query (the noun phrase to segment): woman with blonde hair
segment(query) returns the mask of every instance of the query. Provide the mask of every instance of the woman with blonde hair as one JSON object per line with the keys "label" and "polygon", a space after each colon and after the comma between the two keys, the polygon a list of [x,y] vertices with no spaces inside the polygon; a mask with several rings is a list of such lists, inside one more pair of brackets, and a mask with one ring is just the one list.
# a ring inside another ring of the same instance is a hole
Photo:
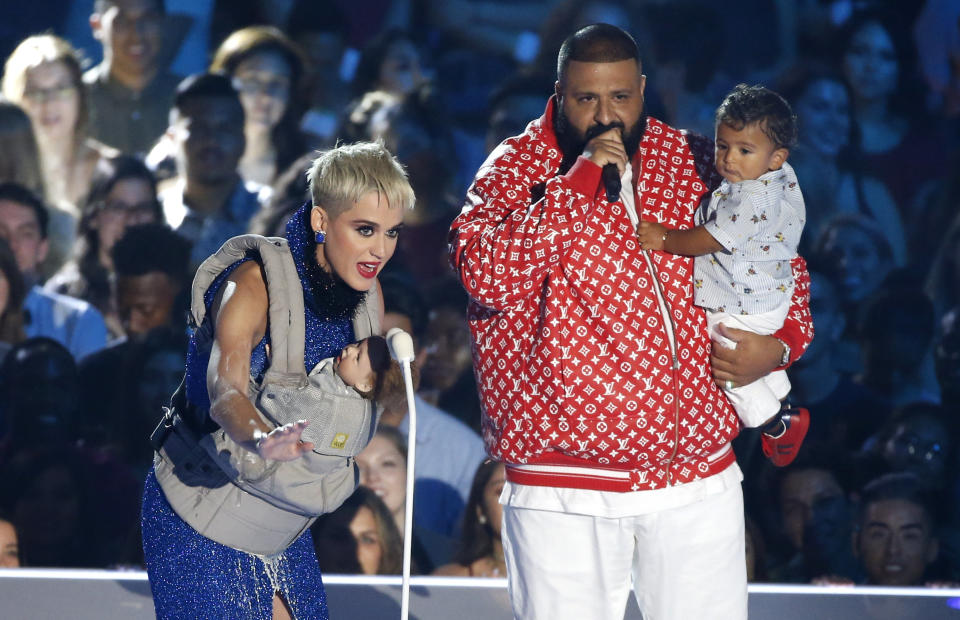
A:
{"label": "woman with blonde hair", "polygon": [[304,54],[289,38],[276,28],[269,26],[251,26],[233,32],[219,47],[211,64],[210,71],[228,74],[239,94],[244,110],[246,147],[240,162],[240,172],[244,180],[268,186],[306,150],[299,129],[299,118],[302,111],[295,103],[304,71]]}
{"label": "woman with blonde hair", "polygon": [[77,206],[89,192],[90,181],[96,164],[101,158],[116,155],[114,151],[89,139],[87,135],[88,103],[82,80],[82,70],[78,54],[68,42],[54,35],[44,34],[29,37],[20,43],[6,61],[2,85],[3,96],[21,106],[30,118],[38,144],[46,200],[55,206],[76,212]]}
{"label": "woman with blonde hair", "polygon": [[[30,119],[38,148],[44,200],[51,210],[50,254],[41,271],[47,276],[57,269],[69,255],[73,244],[75,223],[79,213],[79,207],[89,191],[93,172],[99,160],[117,155],[116,151],[94,141],[87,136],[87,97],[82,81],[82,71],[78,54],[68,42],[51,34],[30,36],[18,45],[7,59],[2,80],[2,92],[5,98],[21,107]],[[59,216],[59,211],[69,215],[71,220]]]}

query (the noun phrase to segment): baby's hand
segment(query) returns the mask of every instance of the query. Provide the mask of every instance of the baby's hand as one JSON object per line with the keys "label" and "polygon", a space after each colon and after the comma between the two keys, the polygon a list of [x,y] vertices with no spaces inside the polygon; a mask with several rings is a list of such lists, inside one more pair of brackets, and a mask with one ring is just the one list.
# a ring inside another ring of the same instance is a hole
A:
{"label": "baby's hand", "polygon": [[665,234],[668,229],[656,222],[648,221],[640,221],[637,225],[636,231],[642,250],[663,250]]}

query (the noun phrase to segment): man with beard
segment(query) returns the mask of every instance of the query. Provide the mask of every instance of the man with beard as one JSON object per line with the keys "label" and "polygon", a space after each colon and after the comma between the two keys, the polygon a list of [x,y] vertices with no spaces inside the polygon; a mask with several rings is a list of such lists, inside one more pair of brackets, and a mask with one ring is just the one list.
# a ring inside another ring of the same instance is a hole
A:
{"label": "man with beard", "polygon": [[471,298],[469,316],[483,411],[482,430],[489,454],[506,464],[503,537],[514,616],[521,618],[621,618],[631,586],[645,618],[747,618],[742,479],[730,443],[739,431],[738,417],[718,386],[730,381],[740,386],[796,359],[813,337],[806,297],[809,280],[801,258],[793,265],[797,283],[786,325],[771,337],[725,329],[737,349],[711,348],[703,312],[693,305],[692,258],[642,251],[632,233],[640,215],[673,228],[690,228],[701,198],[718,184],[710,140],[673,129],[643,114],[644,81],[636,41],[617,27],[597,23],[573,34],[560,49],[555,93],[544,114],[521,135],[502,142],[479,171],[450,235],[451,260]]}
{"label": "man with beard", "polygon": [[160,198],[167,223],[178,233],[192,242],[191,266],[195,268],[227,239],[248,232],[250,220],[259,209],[257,194],[246,187],[238,172],[238,165],[245,146],[243,109],[238,95],[229,78],[215,74],[197,74],[184,79],[177,89],[168,132],[174,144],[178,175],[176,184],[161,192]]}

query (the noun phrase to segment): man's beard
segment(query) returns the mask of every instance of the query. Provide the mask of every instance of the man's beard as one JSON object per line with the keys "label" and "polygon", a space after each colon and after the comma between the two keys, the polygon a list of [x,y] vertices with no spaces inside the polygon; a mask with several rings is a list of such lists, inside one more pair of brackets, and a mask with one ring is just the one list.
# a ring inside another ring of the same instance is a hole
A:
{"label": "man's beard", "polygon": [[620,129],[621,136],[627,156],[632,160],[642,140],[646,127],[646,116],[642,114],[633,127],[627,130],[621,122],[617,121],[607,125],[594,125],[588,128],[585,133],[581,133],[571,124],[558,100],[555,103],[554,128],[556,137],[563,156],[559,174],[565,174],[583,152],[586,145],[593,138],[614,128]]}
{"label": "man's beard", "polygon": [[305,259],[305,273],[313,301],[312,307],[320,317],[336,320],[355,317],[359,307],[366,297],[367,291],[357,291],[348,285],[334,273],[329,273],[320,266],[316,259],[316,242],[308,243]]}

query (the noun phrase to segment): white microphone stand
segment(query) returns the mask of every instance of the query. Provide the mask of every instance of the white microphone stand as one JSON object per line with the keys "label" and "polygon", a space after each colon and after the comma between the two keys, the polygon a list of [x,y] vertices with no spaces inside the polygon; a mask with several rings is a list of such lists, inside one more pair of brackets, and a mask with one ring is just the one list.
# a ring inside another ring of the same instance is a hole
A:
{"label": "white microphone stand", "polygon": [[386,337],[392,356],[400,363],[405,383],[409,422],[406,485],[402,586],[401,599],[401,620],[409,620],[409,604],[412,538],[416,443],[416,410],[410,364],[415,357],[411,336],[399,328],[393,328],[387,332]]}

